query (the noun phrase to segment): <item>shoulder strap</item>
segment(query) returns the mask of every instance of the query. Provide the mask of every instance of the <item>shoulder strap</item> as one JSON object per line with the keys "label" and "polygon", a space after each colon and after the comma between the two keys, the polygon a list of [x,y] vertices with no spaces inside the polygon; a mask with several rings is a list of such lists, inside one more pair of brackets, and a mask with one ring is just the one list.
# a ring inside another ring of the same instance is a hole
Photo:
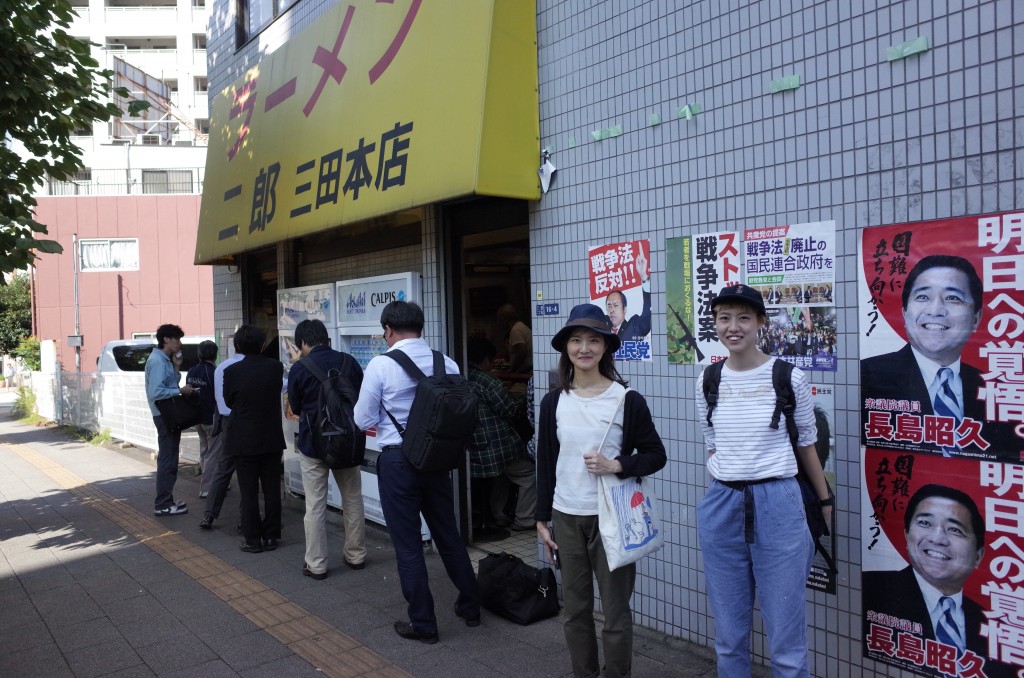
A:
{"label": "shoulder strap", "polygon": [[[418,382],[427,377],[415,364],[409,356],[400,350],[392,350],[382,354],[396,361],[406,372],[411,377]],[[434,374],[445,373],[443,354],[437,351],[432,351],[434,364]],[[385,412],[394,424],[400,435],[404,438],[404,432],[405,430],[391,412],[384,407]]]}
{"label": "shoulder strap", "polygon": [[299,360],[299,364],[303,365],[310,373],[322,383],[327,380],[327,376],[322,369],[319,368],[311,358],[306,357]]}
{"label": "shoulder strap", "polygon": [[[406,372],[408,375],[418,382],[427,377],[412,360],[407,354],[400,350],[392,350],[382,354],[397,362]],[[439,352],[433,351],[434,355],[434,364],[436,368],[440,356]],[[441,358],[442,372],[444,371],[443,366],[443,358]]]}
{"label": "shoulder strap", "polygon": [[796,403],[791,381],[793,369],[793,364],[776,357],[772,372],[772,381],[776,396],[776,404],[770,427],[774,429],[778,429],[781,416],[785,414],[787,431],[795,449],[798,434],[794,416]]}
{"label": "shoulder strap", "polygon": [[713,412],[717,404],[718,396],[718,392],[724,361],[720,361],[711,364],[706,367],[703,373],[703,380],[702,385],[705,398],[707,405],[707,423],[709,427],[713,427],[712,418]]}

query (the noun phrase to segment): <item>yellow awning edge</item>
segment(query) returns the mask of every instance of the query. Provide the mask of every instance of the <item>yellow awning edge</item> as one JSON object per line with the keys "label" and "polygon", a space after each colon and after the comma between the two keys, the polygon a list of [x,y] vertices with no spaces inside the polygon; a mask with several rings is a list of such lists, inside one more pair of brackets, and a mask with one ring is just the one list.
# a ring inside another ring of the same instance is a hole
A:
{"label": "yellow awning edge", "polygon": [[211,105],[211,131],[195,259],[196,264],[213,263],[230,255],[404,209],[471,194],[539,200],[539,118],[535,2],[517,0],[447,0],[443,2],[349,0],[332,9],[213,98]]}

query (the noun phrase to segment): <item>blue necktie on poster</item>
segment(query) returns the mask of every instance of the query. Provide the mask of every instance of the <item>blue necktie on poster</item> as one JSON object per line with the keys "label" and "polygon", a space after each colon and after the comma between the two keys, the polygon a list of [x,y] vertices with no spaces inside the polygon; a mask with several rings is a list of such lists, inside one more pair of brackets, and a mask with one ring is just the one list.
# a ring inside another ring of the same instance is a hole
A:
{"label": "blue necktie on poster", "polygon": [[[952,369],[943,366],[936,374],[937,388],[933,403],[933,410],[935,415],[952,418],[959,424],[963,415],[957,398],[950,383],[953,376]],[[951,456],[957,449],[952,447],[941,447],[943,456]]]}
{"label": "blue necktie on poster", "polygon": [[936,639],[941,643],[948,646],[957,648],[957,658],[959,659],[963,654],[965,650],[965,645],[954,619],[953,612],[955,608],[955,602],[951,597],[943,596],[938,600],[943,610],[935,630]]}
{"label": "blue necktie on poster", "polygon": [[952,370],[947,367],[943,367],[936,373],[936,378],[939,382],[935,397],[933,403],[933,408],[936,415],[954,418],[959,423],[962,419],[963,415],[957,397],[953,391],[950,383],[953,376]]}

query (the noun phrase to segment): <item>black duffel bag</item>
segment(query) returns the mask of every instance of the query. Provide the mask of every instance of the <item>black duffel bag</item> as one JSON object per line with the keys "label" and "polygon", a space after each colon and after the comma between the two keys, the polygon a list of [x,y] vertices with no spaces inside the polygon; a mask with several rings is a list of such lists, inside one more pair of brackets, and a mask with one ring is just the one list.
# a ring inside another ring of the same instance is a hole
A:
{"label": "black duffel bag", "polygon": [[161,416],[164,423],[171,432],[177,432],[197,425],[201,422],[200,401],[198,396],[188,396],[181,395],[155,401],[155,405]]}
{"label": "black duffel bag", "polygon": [[550,567],[540,569],[529,566],[519,558],[503,552],[486,556],[479,563],[478,584],[482,606],[493,613],[520,624],[525,625],[557,615],[560,611],[555,576]]}

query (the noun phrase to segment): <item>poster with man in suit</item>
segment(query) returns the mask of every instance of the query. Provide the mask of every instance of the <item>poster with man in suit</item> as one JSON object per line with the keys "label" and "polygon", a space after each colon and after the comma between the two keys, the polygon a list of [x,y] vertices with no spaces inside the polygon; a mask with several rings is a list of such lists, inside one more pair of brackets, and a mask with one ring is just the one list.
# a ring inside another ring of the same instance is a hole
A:
{"label": "poster with man in suit", "polygon": [[1021,214],[1005,214],[864,229],[861,242],[860,325],[862,444],[870,447],[1019,462],[1024,448],[1024,368],[1024,319],[1024,249]]}
{"label": "poster with man in suit", "polygon": [[1024,666],[1024,589],[1018,584],[1024,567],[1024,500],[1024,468],[1004,463],[868,448],[863,457],[862,526],[862,619],[865,657],[924,675],[1012,677]]}

